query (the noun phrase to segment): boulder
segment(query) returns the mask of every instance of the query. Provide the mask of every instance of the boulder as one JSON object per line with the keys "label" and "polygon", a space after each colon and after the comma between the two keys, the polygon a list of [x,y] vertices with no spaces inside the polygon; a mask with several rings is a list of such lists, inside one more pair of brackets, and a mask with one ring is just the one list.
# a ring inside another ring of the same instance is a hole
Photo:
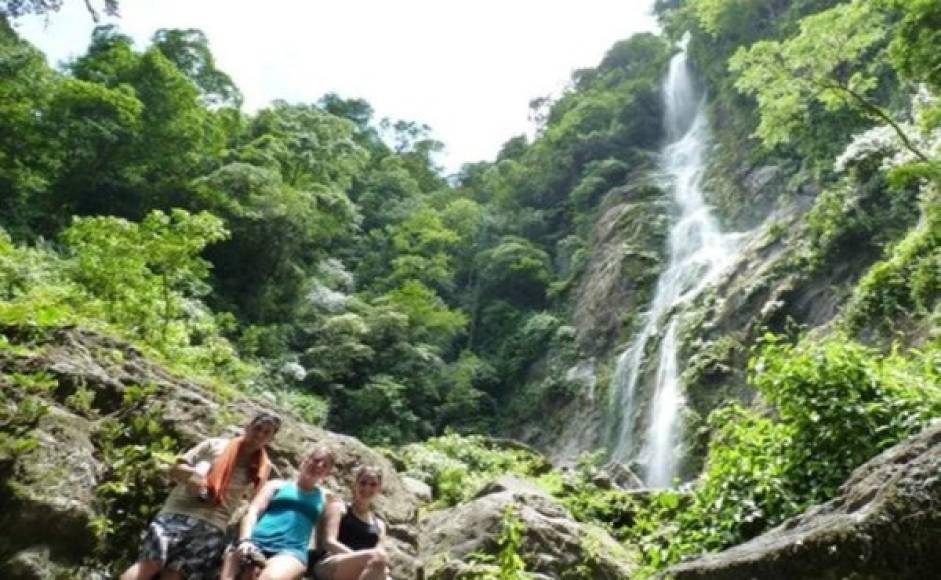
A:
{"label": "boulder", "polygon": [[616,461],[611,461],[601,468],[599,475],[605,477],[614,486],[623,490],[635,490],[644,488],[644,483],[640,478],[631,468],[624,464]]}
{"label": "boulder", "polygon": [[448,509],[433,512],[423,519],[420,529],[420,559],[427,580],[469,577],[476,564],[474,555],[497,553],[506,510],[512,505],[523,528],[519,553],[526,563],[526,571],[558,579],[565,573],[580,569],[590,577],[600,579],[622,579],[631,575],[632,557],[603,530],[577,523],[568,512],[533,484],[507,475],[485,486],[473,500]]}
{"label": "boulder", "polygon": [[937,421],[920,434],[889,449],[855,470],[841,488],[837,498],[818,506],[741,545],[673,567],[662,577],[674,580],[834,580],[851,578],[855,580],[911,580],[936,577],[941,567],[941,421]]}
{"label": "boulder", "polygon": [[424,482],[409,476],[404,476],[401,478],[404,486],[419,502],[426,503],[430,503],[433,498],[433,491],[431,487]]}
{"label": "boulder", "polygon": [[109,580],[114,577],[106,571],[69,563],[65,564],[58,563],[56,559],[47,546],[40,546],[19,551],[7,559],[2,569],[4,574],[4,580],[57,580],[81,578],[83,580]]}
{"label": "boulder", "polygon": [[95,491],[104,468],[95,456],[95,449],[90,438],[93,428],[89,421],[52,405],[47,414],[41,418],[32,435],[38,444],[35,448],[18,456],[13,464],[0,507],[0,554],[15,554],[6,563],[0,562],[0,569],[6,578],[35,578],[54,577],[43,571],[76,565],[94,550],[95,542],[92,522],[95,515]]}

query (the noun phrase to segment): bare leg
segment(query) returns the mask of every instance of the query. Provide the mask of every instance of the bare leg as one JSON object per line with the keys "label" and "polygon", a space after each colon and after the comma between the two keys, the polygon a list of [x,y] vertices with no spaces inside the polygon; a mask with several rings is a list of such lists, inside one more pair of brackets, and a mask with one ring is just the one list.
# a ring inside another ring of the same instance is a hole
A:
{"label": "bare leg", "polygon": [[240,567],[240,559],[238,553],[234,550],[228,548],[223,557],[223,562],[220,573],[220,580],[235,580],[239,577]]}
{"label": "bare leg", "polygon": [[174,570],[162,570],[160,576],[160,580],[183,580],[183,576],[178,571]]}
{"label": "bare leg", "polygon": [[359,579],[360,580],[386,580],[388,572],[388,559],[385,552],[378,548],[368,562]]}
{"label": "bare leg", "polygon": [[159,573],[164,563],[159,560],[143,560],[134,564],[130,567],[120,576],[120,580],[150,580]]}
{"label": "bare leg", "polygon": [[385,580],[387,572],[387,557],[384,551],[380,549],[371,549],[330,556],[328,560],[317,564],[315,568],[316,578],[324,580]]}
{"label": "bare leg", "polygon": [[268,559],[266,564],[259,577],[259,580],[296,580],[302,577],[307,568],[301,562],[292,556],[279,555]]}
{"label": "bare leg", "polygon": [[227,550],[224,556],[223,563],[220,575],[220,580],[256,580],[258,568],[254,566],[243,566],[240,554],[234,550]]}

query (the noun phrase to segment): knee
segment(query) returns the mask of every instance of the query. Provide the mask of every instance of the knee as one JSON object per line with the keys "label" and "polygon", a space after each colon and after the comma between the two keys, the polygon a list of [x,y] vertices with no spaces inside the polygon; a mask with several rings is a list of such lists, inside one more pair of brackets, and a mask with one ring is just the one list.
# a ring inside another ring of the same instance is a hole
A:
{"label": "knee", "polygon": [[374,568],[380,568],[384,569],[388,568],[388,562],[389,560],[387,552],[381,548],[376,548],[373,553],[368,563],[368,565]]}
{"label": "knee", "polygon": [[299,571],[291,571],[280,569],[273,569],[273,567],[267,567],[253,577],[259,580],[295,580],[302,577],[303,573],[303,570]]}
{"label": "knee", "polygon": [[145,579],[149,580],[161,572],[162,562],[151,560],[146,560],[135,563],[121,574],[120,580],[138,580]]}

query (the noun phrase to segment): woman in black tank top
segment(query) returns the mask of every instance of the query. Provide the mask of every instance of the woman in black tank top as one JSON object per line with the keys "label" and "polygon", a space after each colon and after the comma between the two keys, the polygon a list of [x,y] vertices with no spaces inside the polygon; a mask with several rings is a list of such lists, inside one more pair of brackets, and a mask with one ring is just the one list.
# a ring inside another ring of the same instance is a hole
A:
{"label": "woman in black tank top", "polygon": [[385,524],[373,513],[372,502],[381,490],[382,473],[377,467],[363,466],[355,471],[352,489],[352,499],[351,503],[334,502],[326,507],[324,536],[321,542],[321,557],[313,564],[314,577],[319,580],[386,580],[388,576],[388,560],[381,544],[385,533]]}

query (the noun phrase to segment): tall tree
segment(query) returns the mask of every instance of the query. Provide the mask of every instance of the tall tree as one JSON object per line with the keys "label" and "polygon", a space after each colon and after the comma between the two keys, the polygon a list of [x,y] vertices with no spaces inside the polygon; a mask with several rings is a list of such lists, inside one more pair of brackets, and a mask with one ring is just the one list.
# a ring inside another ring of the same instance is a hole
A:
{"label": "tall tree", "polygon": [[195,29],[160,29],[153,35],[152,44],[199,88],[206,103],[211,106],[228,106],[239,108],[243,100],[242,94],[235,85],[230,76],[216,67],[215,60],[208,46],[208,40],[202,31]]}
{"label": "tall tree", "polygon": [[804,18],[800,24],[800,33],[784,41],[761,41],[746,49],[739,49],[730,62],[730,69],[740,75],[735,85],[742,91],[756,97],[762,119],[755,134],[770,146],[785,143],[798,125],[810,123],[812,106],[819,103],[826,111],[836,112],[849,108],[872,120],[891,126],[904,146],[921,160],[927,158],[902,127],[901,121],[873,96],[886,65],[885,50],[888,25],[885,16],[878,6],[869,1],[855,0]]}

